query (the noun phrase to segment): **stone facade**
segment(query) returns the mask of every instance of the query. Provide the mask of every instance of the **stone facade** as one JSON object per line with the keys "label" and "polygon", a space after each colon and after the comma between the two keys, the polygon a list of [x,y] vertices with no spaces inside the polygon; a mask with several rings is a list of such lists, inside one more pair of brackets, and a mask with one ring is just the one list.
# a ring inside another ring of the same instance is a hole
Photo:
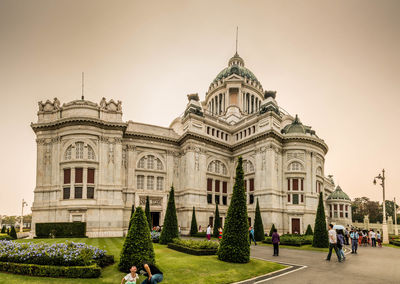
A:
{"label": "stone facade", "polygon": [[236,163],[239,156],[243,156],[247,195],[248,211],[251,224],[254,219],[256,199],[259,200],[264,225],[267,232],[274,223],[280,232],[295,232],[304,233],[308,224],[314,225],[319,192],[324,192],[325,200],[334,188],[333,180],[324,176],[325,156],[328,150],[326,143],[316,135],[314,131],[278,106],[275,92],[265,91],[253,73],[245,67],[243,60],[237,54],[229,60],[228,67],[222,70],[211,84],[203,102],[197,94],[188,95],[188,103],[184,114],[174,120],[168,128],[122,120],[122,109],[120,101],[102,99],[99,104],[84,100],[74,101],[61,105],[58,99],[39,103],[38,122],[31,125],[37,137],[37,179],[32,210],[33,224],[43,222],[67,222],[82,221],[87,222],[87,236],[92,237],[123,236],[127,230],[132,205],[144,206],[146,196],[150,195],[153,225],[162,225],[170,186],[174,185],[178,220],[183,233],[189,233],[193,205],[195,209],[198,223],[204,229],[212,219],[215,209],[215,202],[219,203],[220,215],[224,224],[233,186]]}

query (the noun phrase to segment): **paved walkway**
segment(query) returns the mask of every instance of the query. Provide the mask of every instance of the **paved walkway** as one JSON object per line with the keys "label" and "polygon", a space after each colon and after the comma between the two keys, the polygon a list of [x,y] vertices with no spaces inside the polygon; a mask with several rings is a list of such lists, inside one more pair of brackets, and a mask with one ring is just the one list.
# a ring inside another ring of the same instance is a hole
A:
{"label": "paved walkway", "polygon": [[345,262],[339,263],[334,252],[330,262],[325,260],[327,253],[321,252],[280,248],[280,257],[273,257],[273,248],[266,246],[255,246],[251,245],[251,256],[275,262],[288,263],[306,267],[277,277],[252,283],[262,284],[266,283],[270,284],[275,283],[327,283],[348,283],[352,284],[361,283],[365,284],[368,283],[400,283],[400,249],[387,247],[380,248],[362,247],[358,249],[358,254],[347,254]]}

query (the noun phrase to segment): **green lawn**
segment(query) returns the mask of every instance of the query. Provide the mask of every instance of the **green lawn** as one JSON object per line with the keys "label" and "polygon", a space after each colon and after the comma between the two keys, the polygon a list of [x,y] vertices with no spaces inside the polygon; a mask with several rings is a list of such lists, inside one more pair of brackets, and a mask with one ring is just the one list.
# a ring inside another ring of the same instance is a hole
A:
{"label": "green lawn", "polygon": [[[157,265],[164,273],[164,279],[163,283],[230,283],[250,278],[261,275],[284,268],[285,266],[275,263],[253,259],[248,264],[236,264],[219,261],[216,256],[194,256],[182,253],[169,249],[164,245],[154,244]],[[102,276],[97,279],[62,279],[31,277],[4,273],[0,273],[0,283],[27,283],[32,284],[57,283],[120,283],[121,279],[125,274],[118,271],[117,265],[124,238],[99,238],[97,239],[68,239],[69,241],[83,242],[107,250],[108,254],[114,255],[116,263],[102,270]],[[47,239],[45,241],[50,243],[59,242],[63,242],[67,239]],[[19,242],[39,242],[44,240],[33,239],[35,240],[19,240]],[[143,281],[143,276],[139,279]]]}

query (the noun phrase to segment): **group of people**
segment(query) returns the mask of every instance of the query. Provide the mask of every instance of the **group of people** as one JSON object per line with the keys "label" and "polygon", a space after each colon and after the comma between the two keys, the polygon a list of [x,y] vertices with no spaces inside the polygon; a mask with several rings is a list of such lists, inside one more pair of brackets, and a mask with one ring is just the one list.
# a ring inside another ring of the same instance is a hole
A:
{"label": "group of people", "polygon": [[[162,271],[158,269],[158,267],[152,264],[148,263],[144,263],[144,264],[139,266],[139,271],[144,274],[147,278],[140,283],[143,284],[156,284],[162,282],[163,278],[163,273]],[[130,268],[130,273],[123,277],[121,281],[121,284],[136,284],[139,279],[139,277],[138,272],[137,274],[138,269],[135,265]]]}
{"label": "group of people", "polygon": [[[206,230],[206,236],[208,241],[210,241],[211,240],[212,228],[210,224],[209,224]],[[221,240],[222,238],[222,234],[223,230],[222,227],[219,227],[218,230],[218,239]]]}

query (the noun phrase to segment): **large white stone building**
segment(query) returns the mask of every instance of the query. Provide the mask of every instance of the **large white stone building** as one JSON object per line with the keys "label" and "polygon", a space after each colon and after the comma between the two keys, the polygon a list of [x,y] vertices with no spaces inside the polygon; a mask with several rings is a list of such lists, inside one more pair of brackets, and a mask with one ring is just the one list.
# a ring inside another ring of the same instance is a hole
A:
{"label": "large white stone building", "polygon": [[267,232],[274,223],[280,232],[304,233],[308,224],[313,226],[320,192],[324,192],[325,199],[334,191],[333,179],[325,177],[324,166],[328,146],[310,127],[302,124],[297,116],[293,117],[277,105],[275,92],[265,91],[255,75],[246,67],[242,58],[236,53],[210,85],[204,101],[200,101],[197,94],[188,95],[188,103],[184,114],[173,121],[168,128],[122,120],[122,102],[104,99],[98,104],[85,100],[77,100],[60,105],[59,100],[39,102],[38,121],[31,126],[37,137],[37,177],[33,207],[33,224],[43,222],[67,222],[82,221],[87,223],[87,236],[92,237],[121,236],[126,233],[132,205],[144,206],[146,196],[150,196],[153,225],[162,225],[170,186],[174,185],[178,220],[183,233],[189,232],[193,206],[196,210],[198,224],[204,228],[212,221],[216,203],[218,203],[222,221],[224,223],[232,191],[237,160],[238,156],[243,156],[249,218],[251,224],[254,219],[256,199],[259,200],[264,225]]}

